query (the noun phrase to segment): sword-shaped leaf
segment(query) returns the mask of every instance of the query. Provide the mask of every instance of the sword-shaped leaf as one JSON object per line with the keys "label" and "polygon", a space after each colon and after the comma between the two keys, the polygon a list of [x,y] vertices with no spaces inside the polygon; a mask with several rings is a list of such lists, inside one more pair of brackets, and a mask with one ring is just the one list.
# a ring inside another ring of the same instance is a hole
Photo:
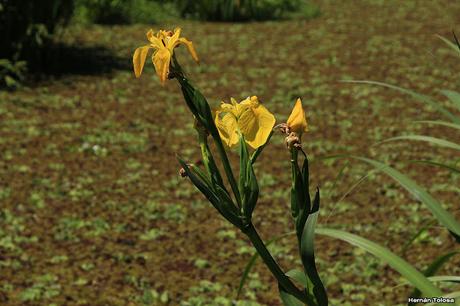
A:
{"label": "sword-shaped leaf", "polygon": [[360,248],[372,254],[390,265],[394,269],[408,280],[413,286],[417,288],[426,296],[443,296],[441,290],[433,285],[424,275],[403,259],[384,247],[376,243],[362,237],[340,230],[325,228],[317,228],[316,231],[317,234],[323,235],[342,240]]}

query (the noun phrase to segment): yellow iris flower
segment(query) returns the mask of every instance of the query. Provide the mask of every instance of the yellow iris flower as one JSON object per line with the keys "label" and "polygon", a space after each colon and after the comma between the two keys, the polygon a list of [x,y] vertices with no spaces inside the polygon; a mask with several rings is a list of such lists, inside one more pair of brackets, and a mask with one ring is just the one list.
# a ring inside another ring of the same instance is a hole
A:
{"label": "yellow iris flower", "polygon": [[231,98],[231,103],[222,103],[219,108],[215,111],[215,123],[218,129],[221,138],[226,145],[231,148],[238,144],[241,133],[244,137],[245,141],[254,149],[255,149],[265,144],[272,130],[275,123],[275,118],[258,100],[257,96],[253,96],[237,103],[235,99]]}
{"label": "yellow iris flower", "polygon": [[292,111],[286,123],[289,128],[289,132],[294,132],[300,135],[304,132],[308,132],[308,126],[305,113],[302,107],[302,102],[300,98],[298,98]]}
{"label": "yellow iris flower", "polygon": [[142,72],[149,50],[154,48],[154,52],[152,56],[152,61],[158,76],[162,84],[164,84],[168,76],[171,58],[176,47],[181,44],[185,44],[193,59],[197,62],[199,61],[197,54],[191,41],[187,40],[186,38],[180,37],[181,29],[177,27],[174,32],[161,30],[155,34],[150,29],[146,34],[150,44],[137,48],[134,53],[133,58],[133,63],[135,75],[138,79]]}

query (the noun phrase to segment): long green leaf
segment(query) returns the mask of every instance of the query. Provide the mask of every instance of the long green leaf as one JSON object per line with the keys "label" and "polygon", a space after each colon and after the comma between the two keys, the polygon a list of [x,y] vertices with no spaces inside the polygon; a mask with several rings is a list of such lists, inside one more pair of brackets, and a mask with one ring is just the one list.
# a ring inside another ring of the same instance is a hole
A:
{"label": "long green leaf", "polygon": [[456,116],[437,102],[429,97],[401,87],[382,82],[373,81],[359,80],[344,80],[343,82],[349,83],[364,84],[377,85],[393,89],[403,93],[409,95],[418,100],[432,107],[449,119],[451,121],[455,123],[460,124],[460,118]]}
{"label": "long green leaf", "polygon": [[453,251],[446,254],[440,256],[433,261],[428,268],[424,271],[424,275],[429,276],[431,276],[435,274],[442,266],[445,263],[452,257],[458,254],[460,254],[460,251]]}
{"label": "long green leaf", "polygon": [[194,171],[186,164],[184,160],[177,156],[177,158],[182,167],[193,184],[208,200],[219,212],[223,216],[231,223],[238,227],[242,227],[241,221],[238,216],[234,214],[230,211],[224,207],[225,204],[222,198],[213,191],[212,187],[208,185],[206,181],[202,179],[200,171]]}
{"label": "long green leaf", "polygon": [[297,282],[301,285],[306,288],[308,287],[308,282],[307,278],[304,273],[304,272],[298,269],[293,269],[285,273],[286,275]]}
{"label": "long green leaf", "polygon": [[450,213],[446,211],[436,199],[432,197],[429,193],[419,186],[411,179],[395,169],[382,163],[381,162],[366,158],[357,156],[349,156],[349,157],[366,162],[388,175],[396,181],[408,191],[416,198],[426,205],[427,207],[438,220],[442,224],[456,236],[456,238],[460,237],[460,224]]}
{"label": "long green leaf", "polygon": [[436,36],[449,46],[451,48],[460,56],[460,51],[458,46],[446,38],[442,36],[438,35],[436,35]]}
{"label": "long green leaf", "polygon": [[[301,257],[304,268],[307,275],[308,284],[307,289],[310,295],[315,297],[317,303],[320,306],[328,305],[328,299],[327,294],[318,272],[316,268],[315,256],[314,251],[314,244],[315,228],[319,212],[318,210],[319,208],[309,215],[305,224],[301,238],[300,249]],[[318,191],[316,197],[319,204],[319,192]]]}
{"label": "long green leaf", "polygon": [[406,241],[401,250],[401,254],[404,256],[405,256],[407,251],[409,248],[418,237],[419,237],[431,227],[435,224],[436,220],[432,219],[431,219],[423,225],[412,237],[407,240]]}
{"label": "long green leaf", "polygon": [[[447,282],[460,283],[460,276],[444,275],[441,275],[437,276],[433,276],[427,277],[427,279],[434,283],[441,282]],[[400,284],[396,285],[395,288],[398,287],[411,284],[407,281],[405,281]]]}
{"label": "long green leaf", "polygon": [[420,121],[415,121],[415,123],[424,123],[429,124],[440,125],[452,128],[459,129],[460,129],[460,124],[451,123],[446,121],[442,121],[426,120],[418,120]]}
{"label": "long green leaf", "polygon": [[455,168],[457,167],[452,166],[442,163],[432,161],[428,160],[413,160],[410,162],[417,163],[423,163],[447,169],[454,173],[459,174],[460,174],[460,168]]}
{"label": "long green leaf", "polygon": [[239,151],[240,159],[239,187],[241,198],[242,196],[242,208],[243,212],[247,219],[247,221],[251,219],[253,211],[257,202],[259,193],[259,188],[253,167],[253,164],[250,159],[244,136],[240,135]]}
{"label": "long green leaf", "polygon": [[460,93],[450,90],[440,90],[440,94],[441,93],[448,98],[453,105],[459,110],[460,110]]}
{"label": "long green leaf", "polygon": [[439,146],[457,150],[460,150],[460,145],[456,143],[452,142],[442,139],[429,136],[421,135],[405,135],[403,136],[399,136],[386,139],[378,143],[382,143],[400,140],[407,140],[422,141],[430,143]]}
{"label": "long green leaf", "polygon": [[394,269],[408,280],[410,283],[421,291],[427,296],[442,296],[442,292],[436,287],[420,272],[407,262],[386,248],[381,246],[380,245],[369,240],[353,234],[340,230],[325,228],[317,228],[316,233],[345,241],[362,249],[370,253],[389,264]]}
{"label": "long green leaf", "polygon": [[[426,269],[423,273],[425,276],[429,277],[434,275],[449,259],[455,255],[460,253],[459,251],[454,251],[442,255],[436,258]],[[410,297],[417,298],[421,297],[422,293],[420,290],[416,289],[410,294]],[[414,303],[408,303],[409,306],[413,306],[417,304]]]}
{"label": "long green leaf", "polygon": [[440,275],[436,276],[428,277],[429,280],[433,282],[449,282],[460,283],[460,276],[443,275]]}

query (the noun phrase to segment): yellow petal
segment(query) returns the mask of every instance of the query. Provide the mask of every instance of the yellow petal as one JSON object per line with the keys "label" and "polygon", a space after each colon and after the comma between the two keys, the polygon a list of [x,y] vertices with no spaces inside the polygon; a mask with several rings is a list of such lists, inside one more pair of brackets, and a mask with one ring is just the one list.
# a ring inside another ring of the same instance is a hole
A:
{"label": "yellow petal", "polygon": [[147,38],[154,48],[158,49],[164,46],[161,40],[156,36],[154,34],[152,29],[151,29],[146,33]]}
{"label": "yellow petal", "polygon": [[155,53],[152,57],[152,60],[155,67],[156,72],[159,77],[162,84],[163,86],[169,74],[169,69],[171,57],[171,54],[167,48],[163,47],[156,52]]}
{"label": "yellow petal", "polygon": [[134,71],[136,78],[139,78],[142,72],[150,46],[144,46],[136,49],[133,56],[133,63]]}
{"label": "yellow petal", "polygon": [[[275,124],[275,118],[262,104],[257,104],[257,106],[250,108],[250,111],[245,111],[239,121],[240,129],[245,137],[246,142],[253,148],[256,149],[261,146],[265,144]],[[251,116],[252,118],[248,120],[243,119],[247,116]],[[243,124],[247,126],[242,127]]]}
{"label": "yellow petal", "polygon": [[287,121],[287,124],[292,132],[297,132],[295,133],[301,134],[308,131],[308,127],[304,110],[303,111],[301,100],[302,99],[298,98],[292,111]]}
{"label": "yellow petal", "polygon": [[239,137],[237,129],[238,124],[235,117],[230,113],[225,114],[221,117],[219,113],[220,112],[216,112],[215,122],[220,136],[223,141],[227,146],[231,148],[235,146],[239,141]]}
{"label": "yellow petal", "polygon": [[195,49],[192,42],[188,40],[185,38],[178,38],[179,42],[185,44],[187,48],[193,59],[197,62],[199,62],[199,59]]}
{"label": "yellow petal", "polygon": [[179,37],[181,32],[181,28],[177,28],[174,30],[174,34],[166,39],[167,43],[166,42],[166,47],[172,52],[175,47],[179,44]]}
{"label": "yellow petal", "polygon": [[239,114],[238,121],[238,126],[241,132],[245,137],[245,139],[253,139],[255,136],[259,127],[258,124],[258,119],[254,111],[251,107],[246,106],[244,111],[243,111]]}
{"label": "yellow petal", "polygon": [[235,107],[234,105],[227,103],[226,103],[222,101],[220,106],[219,107],[216,111],[217,112],[224,113],[231,112],[229,113],[234,113]]}
{"label": "yellow petal", "polygon": [[[252,107],[253,107],[257,106],[258,102],[251,101],[251,100],[249,97],[239,103],[237,103],[233,98],[232,102],[234,106],[235,111],[235,115],[238,119],[239,118],[247,111]],[[246,118],[242,120],[248,120],[247,116],[249,116],[249,114],[245,114]]]}

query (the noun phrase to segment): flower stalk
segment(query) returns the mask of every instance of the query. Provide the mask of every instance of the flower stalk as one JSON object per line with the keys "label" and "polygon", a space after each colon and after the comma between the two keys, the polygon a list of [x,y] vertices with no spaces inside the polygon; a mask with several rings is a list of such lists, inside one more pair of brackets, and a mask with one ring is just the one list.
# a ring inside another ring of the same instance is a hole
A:
{"label": "flower stalk", "polygon": [[249,238],[254,247],[257,251],[259,255],[278,282],[283,289],[291,294],[301,301],[307,304],[308,298],[306,292],[299,289],[295,286],[291,280],[287,277],[266,247],[263,241],[254,227],[252,223],[251,223],[241,231]]}

